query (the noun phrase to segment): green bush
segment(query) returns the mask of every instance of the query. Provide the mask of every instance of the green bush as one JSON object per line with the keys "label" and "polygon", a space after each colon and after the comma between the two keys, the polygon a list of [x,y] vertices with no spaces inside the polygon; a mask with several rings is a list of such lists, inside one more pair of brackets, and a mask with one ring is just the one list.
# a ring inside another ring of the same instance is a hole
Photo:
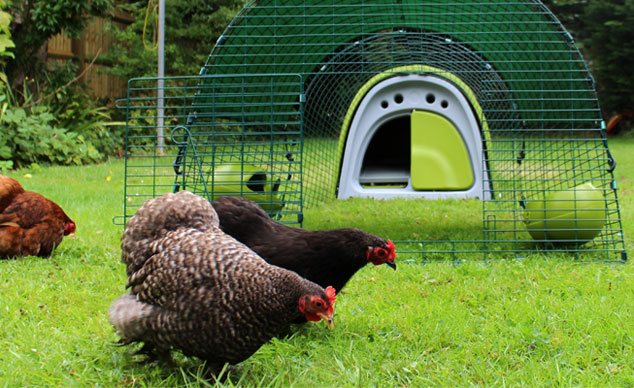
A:
{"label": "green bush", "polygon": [[0,144],[0,158],[12,161],[13,167],[23,167],[32,163],[43,162],[49,162],[55,164],[76,165],[99,161],[103,159],[103,155],[99,153],[95,147],[82,136],[61,127],[54,126],[55,118],[45,106],[35,106],[31,108],[16,107],[8,108],[4,113],[0,122],[4,128],[3,144]]}
{"label": "green bush", "polygon": [[14,57],[13,53],[8,50],[16,46],[11,39],[10,29],[9,28],[11,20],[11,15],[3,10],[6,6],[5,1],[0,0],[0,91],[3,89],[8,80],[4,70],[6,60]]}
{"label": "green bush", "polygon": [[21,107],[10,108],[5,111],[1,122],[5,129],[4,143],[0,151],[0,158],[12,160],[15,167],[22,167],[35,162],[48,162],[56,164],[80,164],[101,160],[100,154],[93,145],[89,143],[80,135],[62,128],[53,127],[54,117],[44,106],[36,106],[28,110]]}
{"label": "green bush", "polygon": [[0,161],[3,169],[24,167],[34,163],[44,163],[68,165],[78,165],[103,161],[123,144],[121,133],[109,131],[112,125],[118,123],[111,123],[105,107],[97,105],[80,87],[65,87],[30,95],[29,91],[32,86],[25,83],[22,93],[25,101],[20,105],[9,90],[7,95],[0,96],[0,104],[3,108],[0,117],[0,125],[3,134],[0,138]]}
{"label": "green bush", "polygon": [[75,71],[71,61],[65,66],[71,70],[54,68],[47,73],[47,90],[53,90],[47,93],[43,93],[42,104],[49,107],[51,113],[55,118],[55,125],[69,130],[82,136],[84,140],[92,144],[101,155],[112,155],[118,150],[123,148],[123,123],[111,121],[110,109],[87,94],[82,85],[74,84],[67,86],[68,81],[74,77]]}

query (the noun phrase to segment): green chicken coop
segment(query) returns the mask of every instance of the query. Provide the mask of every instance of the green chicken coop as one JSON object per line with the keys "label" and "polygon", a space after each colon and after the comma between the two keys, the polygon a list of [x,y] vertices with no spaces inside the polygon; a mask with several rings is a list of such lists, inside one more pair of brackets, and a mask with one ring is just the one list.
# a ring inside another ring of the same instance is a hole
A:
{"label": "green chicken coop", "polygon": [[626,260],[624,241],[613,171],[616,166],[607,145],[605,131],[592,77],[571,36],[541,1],[403,0],[262,0],[250,2],[226,28],[197,76],[164,78],[164,118],[165,146],[158,148],[148,130],[157,126],[157,79],[134,79],[129,82],[127,109],[125,216],[129,217],[144,200],[167,192],[186,189],[212,200],[220,195],[239,195],[255,200],[281,222],[302,224],[303,209],[334,198],[365,197],[380,199],[399,197],[416,199],[475,198],[482,202],[482,237],[471,241],[402,241],[405,251],[425,257],[431,252],[449,253],[455,257],[474,253],[509,252],[518,256],[533,252],[565,251],[590,260]]}

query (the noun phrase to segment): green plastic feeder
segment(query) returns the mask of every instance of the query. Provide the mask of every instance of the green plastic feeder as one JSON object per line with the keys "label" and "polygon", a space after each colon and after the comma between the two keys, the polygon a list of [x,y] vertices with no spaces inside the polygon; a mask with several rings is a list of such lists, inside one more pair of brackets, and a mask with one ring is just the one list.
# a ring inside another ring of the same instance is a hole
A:
{"label": "green plastic feeder", "polygon": [[267,212],[280,211],[284,206],[283,199],[279,192],[281,184],[281,179],[273,174],[255,166],[246,164],[228,164],[215,166],[213,176],[213,181],[209,182],[209,190],[213,199],[224,196],[240,196],[251,200],[257,203]]}
{"label": "green plastic feeder", "polygon": [[596,188],[590,183],[585,183],[570,189],[551,193],[543,200],[529,200],[526,204],[525,221],[528,232],[536,240],[574,240],[586,242],[596,237],[601,231],[604,226],[606,218],[605,202],[602,190]]}

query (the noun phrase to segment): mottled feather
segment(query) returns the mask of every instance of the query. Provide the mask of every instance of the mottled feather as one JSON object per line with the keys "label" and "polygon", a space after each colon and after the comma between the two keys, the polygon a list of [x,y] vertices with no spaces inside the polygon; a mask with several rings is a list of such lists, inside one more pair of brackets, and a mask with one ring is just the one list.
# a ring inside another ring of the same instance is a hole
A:
{"label": "mottled feather", "polygon": [[288,323],[302,316],[298,309],[298,299],[308,294],[328,298],[323,288],[289,271],[268,264],[245,246],[219,230],[217,217],[209,202],[191,193],[185,191],[146,201],[128,223],[122,237],[122,257],[129,275],[127,286],[132,291],[114,302],[110,310],[110,321],[118,331],[124,343],[143,342],[164,351],[176,348],[187,354],[205,359],[212,366],[239,362],[247,358]]}

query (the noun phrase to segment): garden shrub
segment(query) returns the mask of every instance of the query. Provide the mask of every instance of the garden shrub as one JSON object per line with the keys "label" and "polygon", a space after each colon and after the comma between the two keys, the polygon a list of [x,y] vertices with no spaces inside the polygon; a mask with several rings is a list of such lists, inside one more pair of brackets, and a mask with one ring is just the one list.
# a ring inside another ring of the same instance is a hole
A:
{"label": "garden shrub", "polygon": [[54,127],[54,117],[45,106],[35,106],[31,108],[16,107],[8,108],[4,113],[0,122],[4,130],[0,146],[0,159],[11,160],[13,167],[23,167],[32,163],[43,162],[49,162],[54,164],[77,165],[103,160],[103,157],[91,143],[85,140],[83,136],[61,127]]}
{"label": "garden shrub", "polygon": [[7,94],[0,96],[0,103],[3,107],[0,117],[0,128],[3,136],[0,136],[0,161],[4,161],[3,167],[24,167],[33,163],[46,163],[68,165],[77,165],[102,161],[123,143],[119,134],[109,132],[112,124],[105,108],[94,101],[79,87],[54,88],[53,84],[45,90],[34,94],[29,93],[32,87],[25,82],[21,92],[23,103],[19,103],[10,90],[6,90]]}
{"label": "garden shrub", "polygon": [[[110,115],[112,108],[108,108],[103,102],[88,95],[83,86],[75,84],[66,87],[68,80],[72,79],[75,73],[73,69],[75,65],[68,61],[66,67],[71,67],[71,72],[64,69],[53,68],[47,74],[47,90],[54,90],[48,93],[43,93],[42,104],[48,106],[55,119],[55,125],[64,128],[81,136],[95,147],[100,154],[107,156],[115,154],[119,150],[123,148],[124,136],[124,127],[122,122],[113,122]],[[60,72],[66,76],[59,76]]]}

